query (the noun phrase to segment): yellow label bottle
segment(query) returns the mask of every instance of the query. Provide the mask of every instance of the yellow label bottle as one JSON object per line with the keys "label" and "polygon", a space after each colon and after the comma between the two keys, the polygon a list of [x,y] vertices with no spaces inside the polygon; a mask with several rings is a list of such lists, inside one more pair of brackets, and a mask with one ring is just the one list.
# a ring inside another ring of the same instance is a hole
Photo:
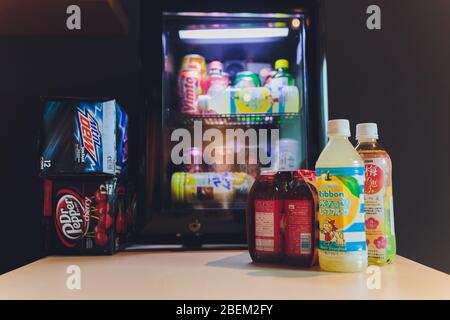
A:
{"label": "yellow label bottle", "polygon": [[327,271],[344,272],[358,272],[366,269],[368,260],[366,245],[366,239],[364,213],[364,162],[347,138],[350,136],[349,120],[329,120],[328,125],[329,142],[322,152],[316,164],[316,170],[319,205],[319,226],[320,230],[319,249],[319,262],[322,269]]}
{"label": "yellow label bottle", "polygon": [[394,224],[393,197],[392,188],[392,165],[391,160],[387,152],[382,148],[378,142],[378,132],[376,123],[363,123],[356,126],[356,136],[358,143],[356,149],[364,160],[365,166],[365,215],[369,264],[383,264],[392,262],[396,254],[396,242]]}
{"label": "yellow label bottle", "polygon": [[213,96],[203,95],[199,95],[199,107],[203,112],[217,114],[257,114],[264,113],[273,114],[296,113],[300,112],[300,97],[298,88],[295,86],[283,86],[279,88],[279,92],[277,97],[273,96],[272,92],[267,87],[239,88],[228,88],[219,92]]}

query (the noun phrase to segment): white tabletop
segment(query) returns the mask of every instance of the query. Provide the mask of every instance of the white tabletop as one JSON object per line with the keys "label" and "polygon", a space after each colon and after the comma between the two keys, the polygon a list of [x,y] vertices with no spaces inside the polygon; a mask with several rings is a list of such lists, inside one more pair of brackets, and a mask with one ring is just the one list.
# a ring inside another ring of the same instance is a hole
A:
{"label": "white tabletop", "polygon": [[[450,299],[450,276],[402,257],[398,257],[394,263],[380,268],[380,288],[376,289],[376,280],[370,274],[362,273],[345,274],[322,272],[317,268],[311,269],[252,264],[247,251],[201,251],[167,252],[122,252],[114,256],[80,257],[47,257],[18,269],[0,276],[0,299]],[[67,280],[70,276],[71,284],[76,286],[78,269],[72,275],[65,273],[70,265],[79,266],[81,289],[67,289]]]}

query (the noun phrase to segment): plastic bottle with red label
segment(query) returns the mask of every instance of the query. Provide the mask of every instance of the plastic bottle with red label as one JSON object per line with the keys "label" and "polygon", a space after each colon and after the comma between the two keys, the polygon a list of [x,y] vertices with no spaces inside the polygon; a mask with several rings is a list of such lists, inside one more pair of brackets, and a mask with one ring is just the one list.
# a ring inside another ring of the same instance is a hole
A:
{"label": "plastic bottle with red label", "polygon": [[257,179],[252,188],[248,198],[247,211],[247,233],[249,250],[252,260],[256,262],[280,262],[283,258],[283,248],[284,244],[283,237],[283,205],[282,194],[277,176],[275,172],[263,172]]}
{"label": "plastic bottle with red label", "polygon": [[219,61],[212,61],[209,65],[209,70],[205,88],[204,92],[205,92],[210,96],[214,96],[223,91],[228,87],[229,82],[228,75],[223,72],[223,64]]}
{"label": "plastic bottle with red label", "polygon": [[358,142],[356,149],[363,159],[365,166],[365,183],[364,188],[366,239],[368,250],[368,259],[370,264],[376,264],[381,265],[392,262],[395,258],[396,252],[396,242],[394,222],[394,216],[392,178],[392,163],[390,157],[386,151],[378,141],[378,128],[376,123],[362,123],[357,125],[356,130],[356,134]]}
{"label": "plastic bottle with red label", "polygon": [[263,172],[257,179],[249,194],[247,208],[247,233],[249,250],[252,260],[256,262],[283,263],[306,267],[313,266],[317,261],[317,242],[318,238],[317,217],[317,193],[314,186],[315,180],[314,172],[305,170],[298,171],[272,172]]}
{"label": "plastic bottle with red label", "polygon": [[293,171],[293,178],[291,182],[289,190],[285,194],[284,201],[285,229],[284,246],[285,250],[286,262],[306,267],[312,266],[317,259],[316,248],[316,232],[317,228],[316,211],[316,201],[314,197],[314,187],[306,181],[302,171]]}

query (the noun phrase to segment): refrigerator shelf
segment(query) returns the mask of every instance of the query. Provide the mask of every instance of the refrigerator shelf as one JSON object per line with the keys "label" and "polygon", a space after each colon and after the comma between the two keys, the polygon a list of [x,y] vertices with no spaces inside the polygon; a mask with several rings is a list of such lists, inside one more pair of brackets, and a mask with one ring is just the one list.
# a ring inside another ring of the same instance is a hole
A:
{"label": "refrigerator shelf", "polygon": [[205,125],[218,126],[241,126],[276,125],[283,124],[289,121],[298,119],[301,115],[300,113],[267,114],[257,113],[259,114],[213,114],[191,115],[186,115],[181,118],[184,125],[192,125],[196,121],[202,121]]}

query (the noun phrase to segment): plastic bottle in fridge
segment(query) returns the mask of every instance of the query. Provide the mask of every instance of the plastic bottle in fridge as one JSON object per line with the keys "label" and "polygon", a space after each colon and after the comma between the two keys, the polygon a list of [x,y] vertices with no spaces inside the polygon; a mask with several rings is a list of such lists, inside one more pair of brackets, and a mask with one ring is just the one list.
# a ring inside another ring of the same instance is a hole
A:
{"label": "plastic bottle in fridge", "polygon": [[349,141],[350,131],[348,120],[329,120],[328,125],[329,142],[320,155],[316,165],[317,184],[319,205],[319,227],[320,231],[319,250],[319,262],[322,269],[327,271],[348,272],[356,272],[364,270],[367,266],[368,260],[366,242],[364,211],[364,163],[361,157]]}
{"label": "plastic bottle in fridge", "polygon": [[229,88],[219,92],[215,96],[205,95],[199,96],[199,107],[202,113],[231,114],[245,114],[262,113],[267,114],[282,113],[294,113],[299,112],[299,92],[297,87],[293,86],[286,86],[281,88],[278,98],[273,97],[269,89],[264,87],[244,88]]}
{"label": "plastic bottle in fridge", "polygon": [[195,206],[209,205],[216,204],[221,205],[225,208],[228,208],[237,202],[245,201],[247,194],[253,183],[254,178],[246,173],[242,172],[198,172],[192,173],[180,172],[176,172],[172,174],[171,185],[171,197],[174,204],[189,204]]}
{"label": "plastic bottle in fridge", "polygon": [[275,63],[275,67],[276,73],[271,81],[275,81],[273,80],[278,78],[281,83],[281,85],[295,85],[295,81],[293,76],[289,73],[289,61],[285,59],[277,59]]}
{"label": "plastic bottle in fridge", "polygon": [[227,75],[223,73],[223,64],[219,61],[212,61],[209,65],[209,70],[207,79],[206,84],[205,92],[210,96],[214,96],[227,88],[229,80]]}
{"label": "plastic bottle in fridge", "polygon": [[288,86],[294,86],[295,82],[294,78],[289,72],[289,64],[288,60],[284,59],[280,59],[275,61],[275,68],[276,72],[275,74],[268,84],[273,96],[276,98],[279,97],[281,91],[283,87]]}

